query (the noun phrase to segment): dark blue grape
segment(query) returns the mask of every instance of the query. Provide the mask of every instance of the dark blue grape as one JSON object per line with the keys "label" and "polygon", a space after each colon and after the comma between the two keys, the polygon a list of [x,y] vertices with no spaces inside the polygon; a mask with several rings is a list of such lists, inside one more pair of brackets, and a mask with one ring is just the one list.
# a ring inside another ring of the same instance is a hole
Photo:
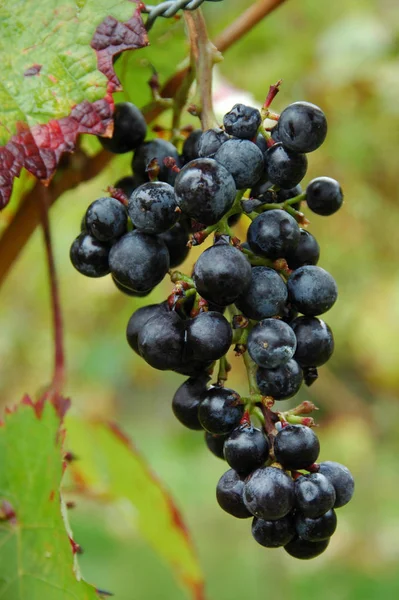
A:
{"label": "dark blue grape", "polygon": [[201,137],[203,133],[201,129],[198,129],[191,132],[184,142],[182,152],[185,164],[186,163],[199,157],[199,142]]}
{"label": "dark blue grape", "polygon": [[277,126],[279,139],[286,147],[295,152],[306,153],[314,151],[324,142],[327,132],[327,123],[326,118],[322,110],[315,105],[304,101],[300,101],[287,106],[281,113]]}
{"label": "dark blue grape", "polygon": [[224,454],[224,444],[229,434],[220,435],[216,435],[206,432],[205,435],[205,441],[208,448],[215,456],[225,461]]}
{"label": "dark blue grape", "polygon": [[307,160],[306,155],[293,152],[280,143],[277,143],[268,149],[264,156],[266,167],[267,176],[271,183],[280,187],[289,189],[294,187],[301,182],[307,171]]}
{"label": "dark blue grape", "polygon": [[236,139],[232,139],[225,142],[216,153],[214,158],[219,163],[224,166],[234,179],[237,189],[246,189],[251,187],[257,183],[263,174],[264,168],[264,164],[263,155],[260,149],[252,142],[248,140]]}
{"label": "dark blue grape", "polygon": [[295,526],[294,519],[291,513],[280,519],[272,521],[254,518],[252,524],[252,535],[257,542],[264,547],[273,548],[284,546],[295,536]]}
{"label": "dark blue grape", "polygon": [[106,275],[110,272],[109,261],[110,245],[104,242],[102,242],[83,231],[73,242],[70,249],[70,259],[73,266],[82,274],[89,277],[101,277]]}
{"label": "dark blue grape", "polygon": [[135,152],[132,163],[132,168],[135,176],[143,182],[149,181],[147,169],[150,162],[156,160],[159,167],[158,180],[174,185],[176,177],[176,173],[164,164],[164,159],[170,157],[176,161],[176,165],[180,167],[180,161],[178,153],[174,145],[167,141],[160,139],[154,139],[139,146]]}
{"label": "dark blue grape", "polygon": [[180,265],[187,258],[189,251],[187,244],[189,240],[189,236],[187,231],[183,224],[178,222],[169,230],[163,233],[158,236],[165,244],[168,250],[170,258],[170,268],[174,268]]}
{"label": "dark blue grape", "polygon": [[244,488],[244,502],[247,508],[254,516],[267,520],[277,520],[286,516],[292,509],[294,505],[294,481],[282,470],[275,467],[263,467],[254,471],[247,479]]}
{"label": "dark blue grape", "polygon": [[269,369],[275,368],[284,364],[293,357],[296,347],[296,338],[294,333],[290,326],[281,320],[273,319],[264,319],[255,325],[250,332],[247,344],[248,352],[255,363],[262,367]]}
{"label": "dark blue grape", "polygon": [[235,302],[237,307],[250,319],[259,320],[270,317],[278,316],[283,314],[284,309],[288,294],[286,284],[280,275],[274,270],[270,268],[260,266],[252,268],[250,285],[245,292],[238,297]]}
{"label": "dark blue grape", "polygon": [[330,481],[334,488],[336,493],[336,498],[334,508],[338,508],[347,504],[352,498],[354,491],[354,479],[348,468],[339,463],[331,461],[320,462],[320,473],[326,477]]}
{"label": "dark blue grape", "polygon": [[293,270],[305,265],[316,265],[319,259],[320,253],[320,248],[318,242],[311,233],[303,229],[300,229],[300,235],[299,242],[295,249],[287,253],[285,257],[289,268]]}
{"label": "dark blue grape", "polygon": [[126,234],[115,243],[111,249],[109,257],[109,263],[112,274],[119,283],[135,291],[142,292],[148,291],[157,285],[163,278],[166,274],[169,268],[169,255],[165,245],[161,240],[142,232],[134,231]]}
{"label": "dark blue grape", "polygon": [[333,277],[326,271],[320,267],[311,265],[307,265],[295,270],[288,280],[287,284],[289,300],[300,312],[307,316],[314,316],[322,314],[328,311],[334,304],[337,298],[338,292],[336,283]]}
{"label": "dark blue grape", "polygon": [[243,253],[236,248],[228,244],[221,243],[213,246],[204,251],[195,264],[193,276],[197,291],[203,298],[220,306],[225,306],[234,302],[238,297],[246,291],[250,284],[251,280],[251,267],[249,262]]}
{"label": "dark blue grape", "polygon": [[163,370],[172,370],[181,366],[183,362],[183,358],[185,335],[184,321],[173,311],[165,311],[157,314],[149,319],[140,329],[138,337],[138,345],[139,353],[149,365],[156,369]]}
{"label": "dark blue grape", "polygon": [[325,551],[329,543],[329,539],[316,542],[310,542],[302,539],[296,535],[284,548],[286,552],[295,558],[302,559],[310,559],[314,558],[318,556]]}
{"label": "dark blue grape", "polygon": [[295,526],[297,534],[304,540],[311,542],[315,542],[323,540],[328,540],[335,532],[337,524],[337,518],[334,510],[331,509],[321,516],[314,519],[306,517],[299,513],[296,515]]}
{"label": "dark blue grape", "polygon": [[210,378],[208,374],[204,373],[198,377],[192,377],[185,381],[178,389],[173,397],[172,406],[173,413],[180,422],[186,427],[193,430],[201,430],[202,427],[198,419],[198,408],[202,398],[202,395],[207,391],[207,384]]}
{"label": "dark blue grape", "polygon": [[183,359],[181,364],[172,369],[174,372],[190,377],[197,377],[204,373],[204,372],[208,372],[212,365],[212,361],[207,361],[187,360],[183,354]]}
{"label": "dark blue grape", "polygon": [[275,459],[287,469],[292,470],[305,469],[314,463],[317,459],[319,454],[320,448],[319,440],[313,431],[308,427],[301,425],[292,425],[291,424],[282,428],[275,438],[274,445]]}
{"label": "dark blue grape", "polygon": [[127,230],[127,214],[125,206],[115,198],[109,197],[104,197],[96,200],[90,204],[86,212],[85,220],[87,232],[97,239],[104,242],[110,242],[125,234]]}
{"label": "dark blue grape", "polygon": [[264,154],[268,148],[267,141],[263,135],[259,133],[256,137],[255,142],[255,143]]}
{"label": "dark blue grape", "polygon": [[233,205],[236,194],[236,189],[233,178],[227,170],[213,159],[203,158],[189,162],[179,173],[175,183],[175,192],[178,205],[185,215],[205,225],[211,225],[217,223],[220,219]]}
{"label": "dark blue grape", "polygon": [[243,500],[243,495],[244,481],[232,468],[230,470],[224,473],[217,484],[216,497],[221,508],[228,513],[237,518],[248,518],[252,516],[245,506]]}
{"label": "dark blue grape", "polygon": [[299,243],[300,237],[300,230],[296,221],[290,214],[283,210],[279,209],[269,210],[259,215],[251,224],[247,233],[247,240],[251,249],[255,254],[266,257],[271,259],[284,258],[286,254],[293,251]]}
{"label": "dark blue grape", "polygon": [[204,131],[200,138],[198,146],[198,153],[200,157],[205,158],[213,158],[220,147],[225,142],[230,139],[228,135],[220,128],[215,128]]}
{"label": "dark blue grape", "polygon": [[113,116],[114,122],[114,128],[112,137],[108,138],[100,137],[98,138],[104,148],[109,151],[117,154],[129,152],[137,148],[144,140],[146,135],[147,127],[144,117],[138,108],[133,103],[124,102],[116,104]]}
{"label": "dark blue grape", "polygon": [[148,321],[152,317],[168,311],[167,303],[163,301],[163,303],[144,306],[136,310],[129,319],[126,331],[127,340],[131,348],[139,355],[138,342],[138,337],[142,328]]}
{"label": "dark blue grape", "polygon": [[129,200],[128,207],[129,216],[133,224],[138,230],[151,234],[157,234],[162,233],[170,229],[178,221],[177,203],[173,187],[167,183],[158,181],[145,183],[134,190]]}
{"label": "dark blue grape", "polygon": [[336,496],[335,490],[331,482],[325,476],[320,473],[312,473],[305,476],[300,476],[295,482],[295,500],[296,506],[304,516],[312,518],[318,518],[334,507]]}
{"label": "dark blue grape", "polygon": [[339,210],[343,203],[343,195],[341,187],[337,181],[328,177],[319,177],[311,181],[306,188],[306,199],[308,207],[315,213],[319,215],[326,216],[332,215]]}
{"label": "dark blue grape", "polygon": [[284,400],[292,397],[298,392],[303,380],[303,372],[299,365],[295,360],[292,359],[283,365],[274,369],[270,369],[258,368],[256,378],[259,389],[262,395],[267,396],[271,396],[275,400]]}
{"label": "dark blue grape", "polygon": [[223,315],[218,312],[209,311],[201,313],[197,316],[186,323],[186,356],[191,359],[204,361],[209,360],[216,360],[222,357],[228,351],[232,341],[232,330],[230,324]]}
{"label": "dark blue grape", "polygon": [[224,388],[217,386],[210,388],[204,396],[199,408],[198,416],[200,422],[204,429],[210,433],[219,435],[229,433],[238,425],[243,415],[244,407],[240,402],[240,397],[235,391],[228,388]]}
{"label": "dark blue grape", "polygon": [[290,324],[295,333],[297,340],[297,346],[294,358],[302,367],[316,367],[325,364],[331,356],[334,350],[334,340],[332,332],[328,325],[323,321],[314,317],[298,317]]}
{"label": "dark blue grape", "polygon": [[236,471],[242,475],[247,475],[257,468],[262,466],[266,462],[269,452],[269,442],[262,431],[248,424],[243,424],[233,431],[224,443],[224,456],[229,465]]}
{"label": "dark blue grape", "polygon": [[231,110],[224,115],[223,122],[224,126],[227,133],[238,138],[251,140],[255,137],[262,121],[260,113],[258,109],[242,104],[235,104]]}

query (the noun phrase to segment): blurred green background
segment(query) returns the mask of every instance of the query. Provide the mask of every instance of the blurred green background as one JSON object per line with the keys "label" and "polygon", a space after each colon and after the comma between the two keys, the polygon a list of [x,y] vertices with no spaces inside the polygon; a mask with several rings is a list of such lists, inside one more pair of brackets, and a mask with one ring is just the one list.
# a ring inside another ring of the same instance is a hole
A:
{"label": "blurred green background", "polygon": [[[79,230],[80,219],[89,203],[129,170],[130,157],[117,157],[100,177],[62,196],[50,212],[64,314],[68,375],[67,392],[77,413],[112,418],[122,424],[177,501],[192,534],[205,575],[208,600],[256,600],[277,594],[285,600],[318,599],[387,599],[399,597],[399,483],[397,478],[399,443],[399,215],[398,172],[399,112],[399,5],[397,0],[352,0],[329,2],[318,0],[290,0],[228,51],[217,73],[235,87],[253,94],[259,106],[271,84],[281,77],[285,82],[273,106],[276,111],[301,98],[322,106],[329,120],[329,136],[321,149],[310,156],[307,180],[322,174],[339,179],[347,198],[343,210],[328,219],[310,214],[310,231],[318,238],[322,251],[320,263],[336,277],[340,292],[339,301],[325,317],[336,338],[336,352],[312,388],[303,390],[297,400],[312,399],[320,408],[318,417],[322,459],[344,462],[356,476],[356,493],[352,503],[338,512],[339,526],[327,552],[313,562],[299,562],[280,551],[262,549],[251,538],[248,521],[239,521],[223,513],[215,502],[215,485],[226,466],[207,451],[201,434],[186,431],[174,418],[170,409],[172,394],[185,378],[175,374],[152,371],[131,352],[125,341],[125,328],[130,314],[144,302],[126,297],[116,290],[109,278],[94,281],[80,276],[69,263],[69,246]],[[2,405],[15,403],[25,392],[33,393],[50,380],[52,369],[52,334],[46,265],[41,233],[35,232],[0,292],[0,400]],[[185,593],[176,583],[169,569],[135,532],[127,529],[102,507],[81,503],[71,516],[75,537],[86,551],[79,561],[86,579],[114,592],[118,600],[185,599]],[[151,35],[152,47],[122,58],[117,66],[128,98],[142,106],[151,99],[146,84],[152,63],[164,82],[188,52],[181,22],[156,23]],[[204,6],[212,39],[250,4],[249,0],[229,0]],[[233,357],[234,370],[230,385],[243,393],[247,390],[240,360]],[[167,295],[172,286],[165,280],[145,301],[158,302]],[[0,227],[4,226],[13,206],[0,215]],[[198,252],[193,251],[186,265],[188,271]],[[168,114],[161,121],[168,126]]]}

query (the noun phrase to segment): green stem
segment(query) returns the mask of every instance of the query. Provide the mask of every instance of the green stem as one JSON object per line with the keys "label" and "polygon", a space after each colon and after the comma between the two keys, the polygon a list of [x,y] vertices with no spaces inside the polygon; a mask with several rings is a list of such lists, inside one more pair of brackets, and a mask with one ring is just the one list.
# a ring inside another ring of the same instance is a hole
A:
{"label": "green stem", "polygon": [[228,373],[231,369],[231,367],[227,359],[226,355],[224,355],[219,361],[219,366],[218,375],[217,379],[218,385],[223,386],[225,381],[227,381],[228,377]]}
{"label": "green stem", "polygon": [[183,273],[179,271],[174,271],[170,270],[169,273],[172,283],[176,283],[180,281],[189,284],[191,288],[192,286],[194,289],[195,285],[193,279],[189,277]]}
{"label": "green stem", "polygon": [[247,350],[243,355],[244,362],[247,372],[248,381],[250,394],[252,396],[259,396],[259,390],[256,381],[256,377],[257,365],[252,359]]}

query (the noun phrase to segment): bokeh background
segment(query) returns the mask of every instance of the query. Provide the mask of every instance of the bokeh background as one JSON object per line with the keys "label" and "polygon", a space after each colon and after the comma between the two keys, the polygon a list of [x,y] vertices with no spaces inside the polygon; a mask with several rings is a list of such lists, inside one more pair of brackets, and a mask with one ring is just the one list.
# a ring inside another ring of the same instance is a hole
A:
{"label": "bokeh background", "polygon": [[[341,211],[328,219],[310,214],[310,231],[317,237],[322,250],[320,264],[335,276],[340,290],[339,301],[325,317],[335,334],[336,352],[312,388],[303,390],[297,400],[312,399],[320,408],[318,418],[322,460],[336,460],[347,464],[356,477],[356,493],[351,504],[339,511],[339,526],[327,552],[310,563],[297,561],[282,552],[263,549],[252,540],[248,521],[238,521],[219,510],[215,498],[215,485],[226,466],[205,449],[202,435],[182,429],[169,408],[174,392],[184,379],[178,375],[153,371],[131,352],[125,341],[125,326],[132,312],[144,303],[161,301],[172,287],[166,280],[147,299],[132,299],[117,292],[109,278],[94,281],[80,276],[69,263],[69,246],[79,230],[80,219],[89,204],[121,176],[129,173],[130,157],[117,157],[99,177],[62,196],[50,211],[64,317],[68,375],[67,391],[77,413],[116,419],[122,425],[177,500],[190,530],[203,567],[209,600],[259,599],[277,594],[286,600],[347,599],[377,600],[399,597],[399,484],[398,475],[399,431],[399,196],[398,192],[399,94],[399,3],[395,0],[339,0],[335,2],[289,0],[228,51],[218,68],[217,88],[223,99],[217,105],[227,111],[232,103],[227,91],[230,86],[249,93],[260,107],[269,86],[280,78],[285,82],[273,106],[276,111],[301,98],[322,106],[329,120],[329,135],[323,147],[311,156],[307,180],[325,174],[341,181],[346,201]],[[46,265],[41,233],[37,231],[25,248],[2,289],[0,297],[0,404],[14,404],[26,391],[32,394],[50,380],[52,368],[52,333]],[[75,537],[86,551],[80,561],[85,578],[114,592],[119,600],[182,600],[187,597],[163,562],[134,530],[126,529],[102,508],[81,503],[71,516]],[[164,82],[188,52],[182,22],[170,21],[156,24],[151,34],[152,47],[123,57],[117,67],[126,89],[125,97],[142,107],[151,99],[146,83],[153,64]],[[204,6],[212,39],[250,4],[249,0],[229,0]],[[232,358],[234,369],[230,386],[246,393],[245,376],[238,359]],[[15,207],[15,203],[0,216],[2,229]],[[188,272],[198,253],[193,250],[185,266]],[[167,114],[160,120],[165,127],[171,122]],[[84,140],[89,149],[97,150],[92,140]],[[189,116],[184,122],[197,123]]]}

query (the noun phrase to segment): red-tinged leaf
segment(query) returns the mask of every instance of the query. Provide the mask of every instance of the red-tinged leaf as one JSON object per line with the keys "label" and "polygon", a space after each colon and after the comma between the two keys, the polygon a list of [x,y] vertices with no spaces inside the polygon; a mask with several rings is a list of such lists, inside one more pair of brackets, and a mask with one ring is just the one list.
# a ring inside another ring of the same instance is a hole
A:
{"label": "red-tinged leaf", "polygon": [[2,23],[2,35],[0,41],[0,56],[2,60],[2,85],[0,89],[0,103],[2,107],[0,126],[0,209],[8,203],[14,180],[24,167],[36,177],[46,183],[52,178],[63,152],[73,152],[78,134],[111,135],[113,106],[112,93],[122,88],[113,68],[113,58],[125,50],[142,48],[149,43],[139,9],[129,0],[118,0],[110,5],[109,0],[86,0],[83,5],[72,0],[36,0],[35,3],[11,3],[0,7],[0,19]]}
{"label": "red-tinged leaf", "polygon": [[98,600],[99,596],[94,588],[81,579],[76,557],[71,546],[73,538],[67,519],[65,505],[60,496],[60,486],[63,473],[62,446],[63,432],[59,415],[51,403],[35,405],[27,395],[20,404],[6,412],[0,432],[0,598],[6,600]]}
{"label": "red-tinged leaf", "polygon": [[178,580],[188,591],[193,600],[205,600],[203,578],[196,554],[187,528],[180,512],[171,496],[126,435],[114,424],[95,422],[88,422],[67,416],[67,448],[80,458],[69,466],[77,491],[115,503],[116,508],[121,506],[120,500],[129,501],[136,510],[124,513],[127,518],[133,518],[143,536],[155,550],[172,568]]}

